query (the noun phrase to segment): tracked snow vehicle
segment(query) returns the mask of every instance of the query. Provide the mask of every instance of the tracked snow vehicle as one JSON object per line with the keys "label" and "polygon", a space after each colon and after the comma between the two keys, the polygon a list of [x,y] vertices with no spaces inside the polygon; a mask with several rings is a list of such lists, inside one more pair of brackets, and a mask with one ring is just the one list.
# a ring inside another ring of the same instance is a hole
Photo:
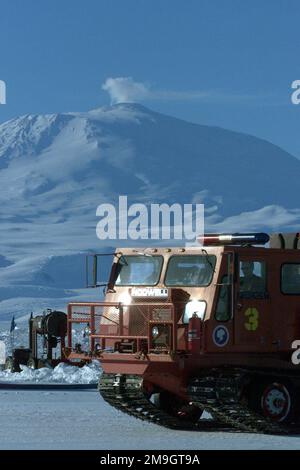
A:
{"label": "tracked snow vehicle", "polygon": [[[204,421],[199,419],[205,409],[215,418],[209,423],[211,427],[225,427],[254,432],[286,433],[298,432],[300,428],[300,368],[296,340],[300,340],[300,252],[298,248],[299,234],[273,235],[269,238],[267,234],[212,235],[204,236],[202,246],[181,248],[120,249],[116,251],[104,302],[69,305],[68,322],[88,322],[90,329],[90,350],[89,354],[99,358],[104,371],[99,384],[99,390],[103,398],[113,406],[133,416],[168,427],[190,429],[204,427]],[[94,267],[94,285],[97,286],[97,255]],[[73,357],[83,357],[78,350]]]}

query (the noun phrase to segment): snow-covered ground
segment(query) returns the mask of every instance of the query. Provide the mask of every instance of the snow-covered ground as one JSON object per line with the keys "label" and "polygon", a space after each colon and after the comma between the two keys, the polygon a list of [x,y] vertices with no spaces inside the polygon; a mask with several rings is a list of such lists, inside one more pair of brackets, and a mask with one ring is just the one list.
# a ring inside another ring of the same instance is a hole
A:
{"label": "snow-covered ground", "polygon": [[118,449],[198,449],[300,449],[300,437],[284,437],[237,433],[175,431],[167,429],[132,418],[112,408],[103,401],[96,390],[84,391],[0,391],[0,449],[103,449],[107,450]]}

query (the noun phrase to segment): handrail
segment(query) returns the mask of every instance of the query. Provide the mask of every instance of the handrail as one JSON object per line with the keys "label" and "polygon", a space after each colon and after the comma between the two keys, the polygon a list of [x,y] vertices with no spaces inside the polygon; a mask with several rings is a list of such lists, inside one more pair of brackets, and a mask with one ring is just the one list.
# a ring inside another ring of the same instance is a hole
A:
{"label": "handrail", "polygon": [[[69,302],[67,319],[68,323],[68,341],[69,347],[72,347],[72,323],[88,323],[90,328],[90,344],[91,352],[95,351],[95,339],[101,339],[101,349],[105,349],[106,340],[129,340],[127,339],[137,340],[139,345],[141,340],[146,340],[148,351],[153,350],[151,347],[153,341],[152,334],[152,329],[149,325],[158,324],[170,325],[170,331],[169,346],[173,351],[177,349],[177,324],[175,316],[175,311],[174,304],[169,302],[151,302],[147,303],[143,302],[136,302],[128,304],[117,302],[111,302],[102,301],[98,302]],[[142,316],[145,326],[144,334],[140,333],[132,334],[128,331],[124,331],[124,328],[129,328],[129,316],[127,319],[128,324],[124,326],[124,313],[130,314],[130,308],[137,307],[138,313]],[[101,332],[101,325],[105,327],[105,324],[100,324],[100,331],[96,331],[95,317],[102,317],[108,319],[118,326],[118,331],[111,334]],[[116,307],[118,310],[118,323],[96,311],[97,307]],[[170,308],[170,319],[152,319],[151,316],[155,307],[160,307],[164,309]],[[72,312],[75,307],[84,307],[88,309],[88,312]],[[82,318],[74,318],[73,314],[82,315]],[[147,309],[148,315],[139,307],[143,307]],[[148,334],[145,334],[146,329]]]}

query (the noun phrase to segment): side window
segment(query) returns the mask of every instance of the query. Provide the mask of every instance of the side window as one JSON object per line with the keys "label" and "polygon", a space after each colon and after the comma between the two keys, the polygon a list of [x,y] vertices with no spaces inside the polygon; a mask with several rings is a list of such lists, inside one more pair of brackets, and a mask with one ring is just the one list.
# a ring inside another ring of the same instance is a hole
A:
{"label": "side window", "polygon": [[230,286],[228,283],[228,276],[226,275],[222,277],[221,283],[223,284],[219,289],[219,296],[216,308],[215,315],[215,319],[218,321],[226,321],[230,320],[231,316],[231,305]]}
{"label": "side window", "polygon": [[240,273],[240,297],[251,298],[264,298],[266,294],[266,263],[261,261],[243,260],[245,261],[240,261],[240,265],[239,269]]}
{"label": "side window", "polygon": [[287,294],[296,294],[300,295],[300,264],[292,263],[287,264],[283,264],[281,270],[281,289],[282,293]]}

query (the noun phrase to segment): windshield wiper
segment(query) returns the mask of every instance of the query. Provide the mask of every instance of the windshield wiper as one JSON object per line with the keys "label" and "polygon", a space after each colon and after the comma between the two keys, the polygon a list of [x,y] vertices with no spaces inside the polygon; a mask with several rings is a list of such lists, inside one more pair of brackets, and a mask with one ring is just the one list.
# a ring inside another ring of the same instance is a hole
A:
{"label": "windshield wiper", "polygon": [[214,274],[216,272],[214,267],[210,259],[209,260],[209,256],[206,250],[204,249],[201,250],[203,254],[204,254],[206,258],[206,262],[208,263],[211,268]]}

